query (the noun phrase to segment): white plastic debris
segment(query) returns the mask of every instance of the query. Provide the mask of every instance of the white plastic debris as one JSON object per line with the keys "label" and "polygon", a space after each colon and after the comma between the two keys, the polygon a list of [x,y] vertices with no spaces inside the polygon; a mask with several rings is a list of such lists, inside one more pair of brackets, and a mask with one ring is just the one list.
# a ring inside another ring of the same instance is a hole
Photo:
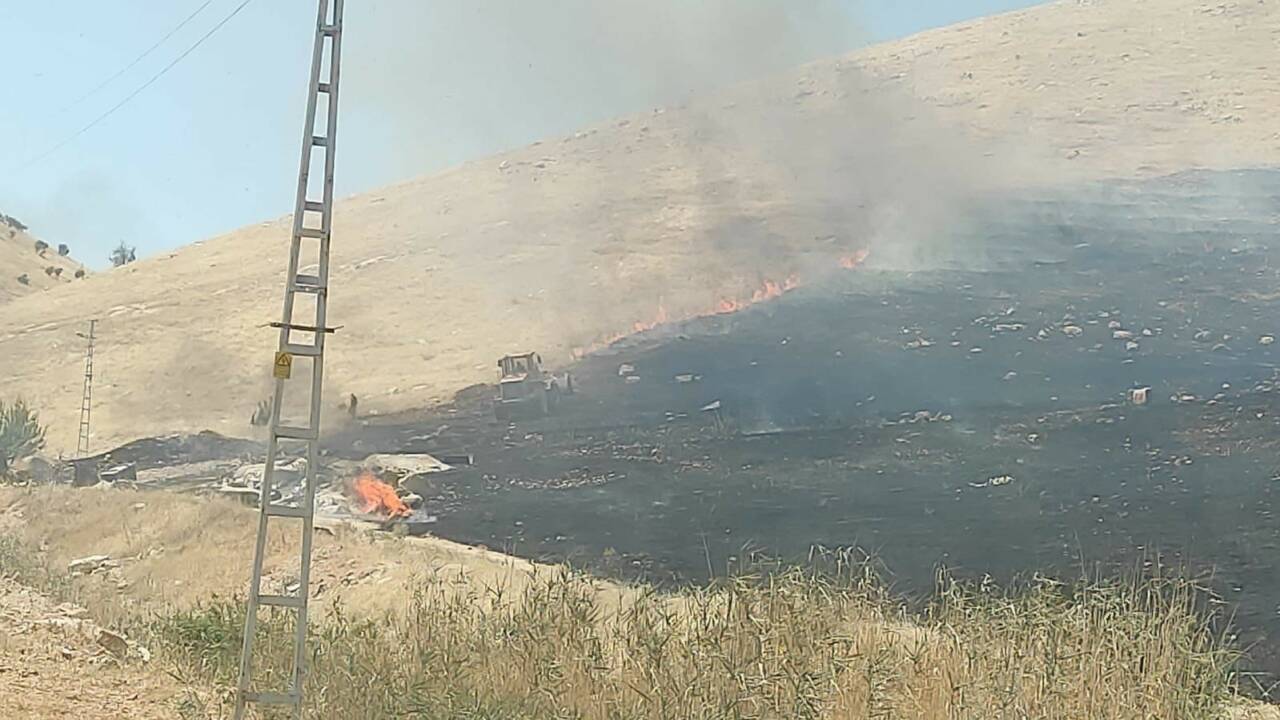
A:
{"label": "white plastic debris", "polygon": [[1001,486],[1006,485],[1014,481],[1013,475],[998,475],[987,479],[984,483],[969,482],[968,485],[973,488],[978,489]]}
{"label": "white plastic debris", "polygon": [[111,559],[109,555],[93,555],[71,561],[68,565],[68,570],[71,575],[89,575],[99,570],[106,569],[111,569],[119,566],[119,564]]}

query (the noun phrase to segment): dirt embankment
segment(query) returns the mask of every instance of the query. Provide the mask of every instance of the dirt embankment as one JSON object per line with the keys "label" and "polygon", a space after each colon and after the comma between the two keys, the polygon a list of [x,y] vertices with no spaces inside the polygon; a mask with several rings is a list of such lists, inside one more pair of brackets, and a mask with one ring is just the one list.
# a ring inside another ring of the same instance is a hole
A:
{"label": "dirt embankment", "polygon": [[[103,489],[26,489],[0,488],[0,533],[16,534],[27,546],[43,548],[51,566],[64,569],[73,559],[104,554],[121,564],[113,573],[95,573],[83,579],[83,590],[98,600],[98,611],[128,613],[190,607],[214,596],[243,596],[246,591],[257,522],[257,511],[228,500],[190,498],[169,493]],[[412,596],[413,586],[427,575],[480,587],[506,587],[518,592],[531,577],[554,569],[484,549],[435,538],[399,537],[343,524],[320,521],[315,537],[311,578],[313,603],[322,611],[337,602],[346,610],[374,614],[402,610]],[[300,534],[295,526],[278,521],[269,540],[264,584],[278,592],[297,580]],[[624,589],[602,582],[601,592],[625,593]]]}

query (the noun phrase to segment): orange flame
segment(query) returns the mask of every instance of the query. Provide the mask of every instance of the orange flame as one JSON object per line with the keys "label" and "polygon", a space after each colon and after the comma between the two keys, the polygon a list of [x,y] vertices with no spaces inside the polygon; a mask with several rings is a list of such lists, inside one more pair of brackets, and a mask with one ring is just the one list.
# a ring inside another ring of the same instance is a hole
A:
{"label": "orange flame", "polygon": [[393,518],[403,518],[412,515],[412,511],[399,497],[393,487],[381,481],[371,471],[364,471],[354,480],[353,489],[357,499],[362,503],[362,513],[383,514]]}
{"label": "orange flame", "polygon": [[841,257],[838,262],[840,267],[846,269],[854,269],[861,265],[867,259],[870,254],[869,249],[863,248],[851,255]]}
{"label": "orange flame", "polygon": [[575,348],[572,353],[575,357],[580,358],[590,353],[607,347],[615,342],[635,334],[645,332],[666,324],[715,315],[721,315],[733,313],[762,302],[776,298],[799,287],[800,283],[798,276],[792,275],[780,282],[768,279],[748,297],[740,299],[722,298],[708,309],[690,312],[678,317],[671,316],[661,302],[654,317],[648,320],[636,321],[629,330],[607,335],[585,347]]}

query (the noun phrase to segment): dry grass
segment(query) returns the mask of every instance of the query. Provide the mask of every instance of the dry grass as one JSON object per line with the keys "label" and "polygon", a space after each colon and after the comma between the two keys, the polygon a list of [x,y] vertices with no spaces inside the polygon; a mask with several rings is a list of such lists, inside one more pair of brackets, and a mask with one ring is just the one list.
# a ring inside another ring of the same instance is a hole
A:
{"label": "dry grass", "polygon": [[[912,610],[886,590],[865,565],[838,561],[673,594],[642,587],[622,587],[559,568],[539,566],[439,541],[373,537],[344,530],[318,537],[316,575],[332,587],[315,600],[308,715],[315,718],[947,718],[1214,718],[1237,706],[1231,677],[1236,655],[1210,628],[1205,592],[1170,579],[1069,585],[1040,580],[1007,590],[941,581],[932,602]],[[240,598],[253,512],[231,505],[163,494],[42,489],[0,493],[8,508],[0,534],[0,572],[87,605],[97,620],[141,639],[192,691],[182,714],[187,717],[225,717],[238,663],[244,609]],[[129,588],[118,593],[92,576],[68,583],[61,572],[67,558],[102,551],[122,560]],[[286,667],[288,616],[264,616],[263,688],[279,686]],[[297,548],[282,542],[277,554],[291,556]],[[67,528],[67,516],[84,521]]]}
{"label": "dry grass", "polygon": [[[516,594],[470,586],[460,593],[450,580],[424,580],[405,615],[357,620],[335,611],[316,631],[311,643],[310,717],[321,718],[758,718],[1220,718],[1234,697],[1230,671],[1236,655],[1221,644],[1196,608],[1200,593],[1186,583],[1161,580],[1137,584],[1096,584],[1068,587],[1045,581],[1012,593],[948,583],[923,614],[910,614],[867,572],[817,573],[796,570],[764,579],[744,579],[672,596],[647,589],[619,608],[604,608],[592,581],[568,571],[538,579]],[[234,681],[243,612],[238,602],[221,602],[160,619],[151,627],[157,646],[190,675],[228,688]],[[278,651],[265,662],[274,681],[285,669],[288,626],[279,616],[266,623],[263,640]]]}

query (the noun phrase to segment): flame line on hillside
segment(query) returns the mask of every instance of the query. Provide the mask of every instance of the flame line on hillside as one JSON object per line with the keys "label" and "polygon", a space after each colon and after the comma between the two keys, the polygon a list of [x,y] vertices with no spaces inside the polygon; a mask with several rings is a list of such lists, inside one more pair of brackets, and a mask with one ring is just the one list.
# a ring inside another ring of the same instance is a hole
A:
{"label": "flame line on hillside", "polygon": [[[663,301],[659,301],[657,310],[651,319],[635,321],[629,329],[604,336],[586,346],[572,349],[573,358],[577,359],[606,348],[619,341],[632,336],[653,330],[661,326],[714,316],[732,314],[764,302],[778,298],[802,286],[801,278],[796,274],[792,274],[780,281],[767,279],[749,296],[741,299],[722,298],[709,308],[675,317],[668,312]],[[835,263],[844,270],[856,269],[864,263],[871,252],[864,248],[840,258]]]}

